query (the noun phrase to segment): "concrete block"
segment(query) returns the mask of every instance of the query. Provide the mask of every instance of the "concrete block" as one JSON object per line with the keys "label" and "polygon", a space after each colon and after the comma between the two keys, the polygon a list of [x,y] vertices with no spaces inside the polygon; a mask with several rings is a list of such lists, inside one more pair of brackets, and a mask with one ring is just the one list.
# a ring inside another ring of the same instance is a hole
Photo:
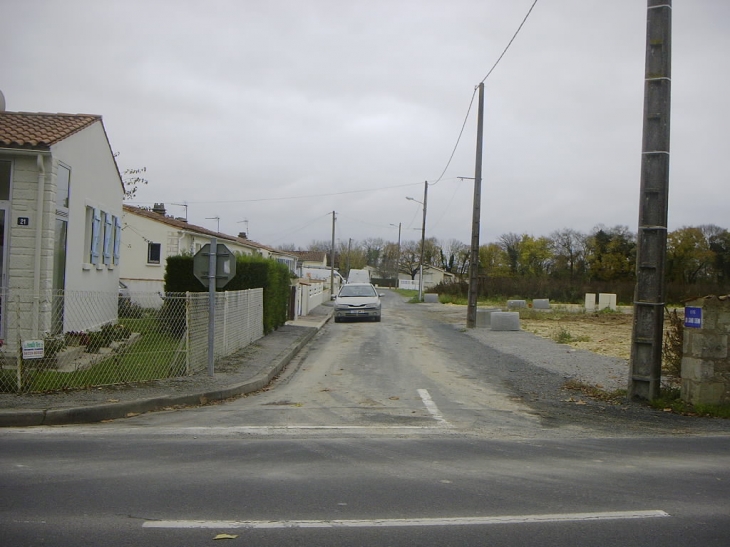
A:
{"label": "concrete block", "polygon": [[479,309],[478,307],[476,317],[476,328],[487,328],[491,326],[491,314],[494,312],[499,312],[503,311],[499,308],[489,308]]}
{"label": "concrete block", "polygon": [[729,399],[727,390],[725,384],[721,382],[698,382],[687,379],[682,379],[681,390],[681,396],[682,400],[695,404],[709,404],[714,405],[727,403]]}
{"label": "concrete block", "polygon": [[439,295],[435,293],[425,293],[424,296],[424,302],[427,303],[439,303]]}
{"label": "concrete block", "polygon": [[616,303],[616,294],[610,293],[599,293],[598,302],[598,310],[600,311],[607,308],[613,310],[611,311],[616,311],[617,308]]}
{"label": "concrete block", "polygon": [[593,312],[597,310],[596,301],[596,293],[585,293],[585,303],[584,305],[586,312]]}
{"label": "concrete block", "polygon": [[526,308],[527,306],[526,300],[508,300],[507,303],[507,308],[509,309],[513,309]]}
{"label": "concrete block", "polygon": [[699,381],[711,380],[715,376],[714,363],[710,361],[683,356],[681,363],[681,377],[684,379]]}
{"label": "concrete block", "polygon": [[690,355],[704,359],[726,359],[728,356],[728,336],[723,334],[717,334],[703,333],[702,335],[693,337]]}
{"label": "concrete block", "polygon": [[534,299],[533,302],[533,309],[550,309],[550,304],[549,299]]}
{"label": "concrete block", "polygon": [[491,331],[521,331],[519,314],[518,312],[491,312]]}

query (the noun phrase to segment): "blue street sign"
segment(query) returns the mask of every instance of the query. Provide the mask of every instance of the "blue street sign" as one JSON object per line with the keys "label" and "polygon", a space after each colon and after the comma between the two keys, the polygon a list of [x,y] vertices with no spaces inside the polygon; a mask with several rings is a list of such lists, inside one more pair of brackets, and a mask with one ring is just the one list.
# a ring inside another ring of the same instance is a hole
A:
{"label": "blue street sign", "polygon": [[685,319],[684,326],[687,328],[702,328],[702,308],[698,307],[685,307]]}

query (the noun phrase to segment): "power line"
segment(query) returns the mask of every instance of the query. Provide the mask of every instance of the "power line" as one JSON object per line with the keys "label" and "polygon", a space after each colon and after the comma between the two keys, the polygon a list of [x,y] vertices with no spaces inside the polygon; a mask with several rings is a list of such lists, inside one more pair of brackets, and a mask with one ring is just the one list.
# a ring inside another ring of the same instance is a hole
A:
{"label": "power line", "polygon": [[514,34],[505,48],[497,60],[487,74],[481,81],[480,84],[484,82],[491,74],[504,56],[522,28],[532,11],[536,4],[538,0],[534,0],[534,1],[527,13]]}
{"label": "power line", "polygon": [[[448,161],[440,176],[433,182],[429,182],[430,185],[436,185],[442,178],[446,172],[452,161],[461,139],[477,92],[478,86],[475,86],[471,98],[467,112],[456,142]],[[480,84],[484,82],[491,74],[504,56],[527,20],[538,0],[534,0],[534,1],[521,23],[505,48],[497,60],[487,74],[481,81]]]}
{"label": "power line", "polygon": [[[410,183],[386,187],[375,188],[337,192],[294,196],[290,196],[273,198],[261,198],[237,200],[233,199],[208,201],[199,201],[185,200],[189,204],[209,204],[232,203],[245,203],[271,201],[277,201],[323,197],[372,192],[408,187],[423,184],[422,183]],[[138,202],[134,205],[144,205],[152,202]]]}
{"label": "power line", "polygon": [[472,94],[471,100],[463,123],[455,145],[453,149],[450,157],[444,169],[441,174],[436,181],[428,183],[431,185],[435,185],[440,182],[446,171],[450,165],[451,161],[452,161],[459,144],[469,117],[470,111],[473,104],[474,98],[476,94],[476,87]]}

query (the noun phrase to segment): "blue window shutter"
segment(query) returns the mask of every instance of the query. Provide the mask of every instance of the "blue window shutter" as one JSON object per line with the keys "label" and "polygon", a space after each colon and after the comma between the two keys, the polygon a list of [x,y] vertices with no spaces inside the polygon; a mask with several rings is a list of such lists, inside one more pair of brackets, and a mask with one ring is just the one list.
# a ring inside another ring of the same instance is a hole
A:
{"label": "blue window shutter", "polygon": [[93,210],[92,231],[90,255],[91,263],[96,265],[99,264],[99,245],[101,222],[101,212],[95,208]]}
{"label": "blue window shutter", "polygon": [[105,227],[103,245],[103,262],[107,265],[111,263],[112,245],[112,219],[110,213],[104,213],[105,217]]}
{"label": "blue window shutter", "polygon": [[121,222],[118,217],[114,217],[114,239],[113,258],[114,264],[120,264],[121,233]]}

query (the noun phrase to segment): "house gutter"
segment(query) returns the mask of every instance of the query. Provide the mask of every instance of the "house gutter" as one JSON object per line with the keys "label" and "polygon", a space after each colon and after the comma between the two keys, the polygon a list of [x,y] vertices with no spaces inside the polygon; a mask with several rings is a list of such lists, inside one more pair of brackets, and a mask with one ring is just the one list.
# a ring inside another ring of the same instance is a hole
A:
{"label": "house gutter", "polygon": [[39,153],[37,156],[38,180],[37,191],[37,203],[36,208],[37,214],[35,230],[35,259],[33,285],[33,295],[32,331],[34,339],[38,337],[39,331],[40,304],[41,256],[43,213],[43,200],[46,174],[43,155]]}

